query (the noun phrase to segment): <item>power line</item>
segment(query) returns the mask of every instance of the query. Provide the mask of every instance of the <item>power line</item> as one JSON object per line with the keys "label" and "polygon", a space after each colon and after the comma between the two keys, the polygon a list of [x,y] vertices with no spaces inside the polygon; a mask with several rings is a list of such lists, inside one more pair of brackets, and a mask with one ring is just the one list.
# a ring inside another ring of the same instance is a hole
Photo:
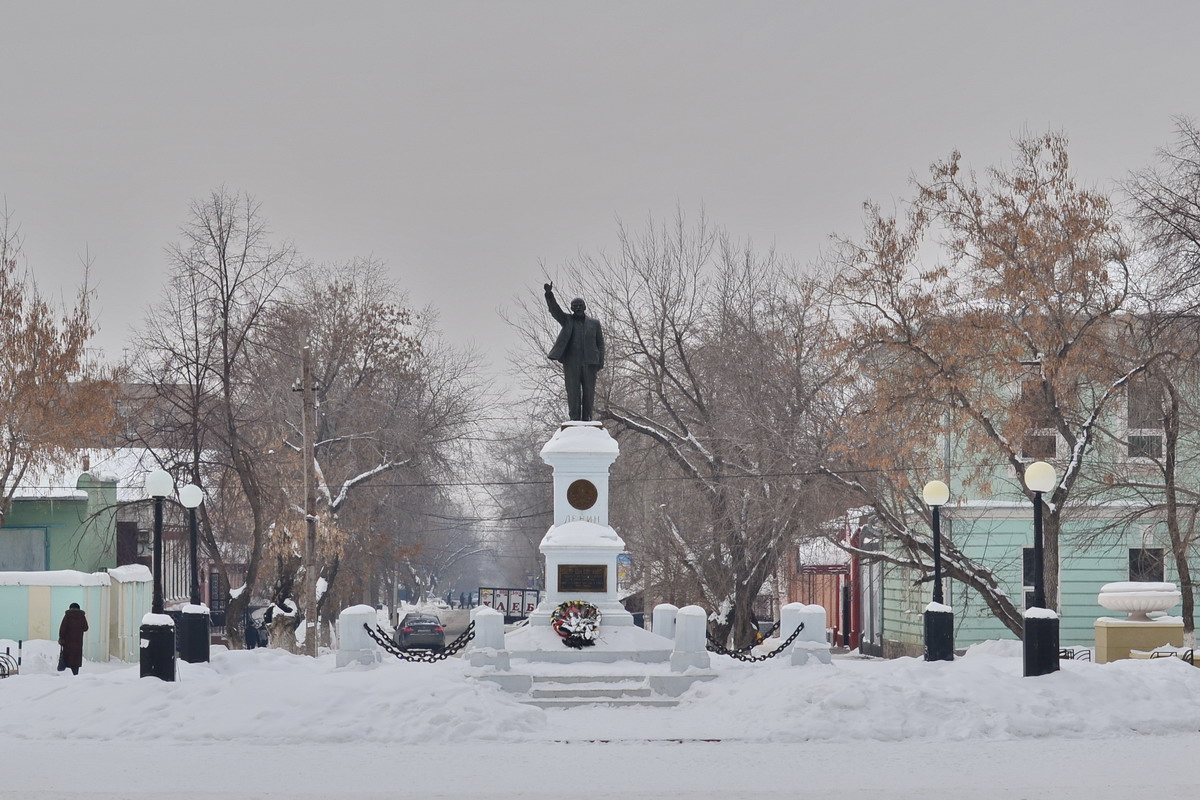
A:
{"label": "power line", "polygon": [[[624,478],[617,477],[609,479],[612,484],[653,482],[682,483],[705,481],[758,480],[773,478],[806,477],[829,475],[876,475],[942,471],[945,467],[939,464],[920,467],[864,468],[848,469],[818,469],[760,473],[723,473],[700,477],[686,476],[644,476]],[[553,484],[553,479],[541,479],[470,481],[368,482],[363,487],[382,488],[473,488],[499,486],[547,486]],[[975,463],[959,466],[968,469],[1005,468],[1011,466],[1009,462]],[[68,490],[74,493],[81,491],[73,487],[60,486],[20,485],[20,489]],[[298,490],[304,488],[304,483],[287,483],[283,484],[262,484],[265,488]],[[1128,462],[1088,460],[1089,465],[1100,466],[1123,466]],[[951,465],[951,471],[957,468]]]}

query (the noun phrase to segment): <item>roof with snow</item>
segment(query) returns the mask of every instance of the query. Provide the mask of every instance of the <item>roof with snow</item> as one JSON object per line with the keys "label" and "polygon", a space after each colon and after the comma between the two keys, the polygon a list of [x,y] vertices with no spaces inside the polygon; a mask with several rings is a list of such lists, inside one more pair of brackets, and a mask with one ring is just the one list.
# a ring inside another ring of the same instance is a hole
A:
{"label": "roof with snow", "polygon": [[86,498],[86,493],[78,486],[81,475],[88,474],[96,481],[116,483],[120,503],[146,498],[143,486],[146,473],[159,467],[150,451],[142,448],[112,448],[108,449],[82,449],[73,451],[67,459],[40,469],[27,471],[13,496],[19,499]]}
{"label": "roof with snow", "polygon": [[797,544],[798,561],[800,565],[815,566],[848,564],[850,557],[848,553],[826,538],[813,538]]}

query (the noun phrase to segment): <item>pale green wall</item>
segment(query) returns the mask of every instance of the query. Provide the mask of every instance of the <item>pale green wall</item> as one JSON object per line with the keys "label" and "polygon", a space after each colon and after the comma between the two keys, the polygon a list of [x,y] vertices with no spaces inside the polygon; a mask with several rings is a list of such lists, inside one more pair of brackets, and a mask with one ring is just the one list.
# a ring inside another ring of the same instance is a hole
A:
{"label": "pale green wall", "polygon": [[116,566],[116,484],[94,481],[85,473],[77,484],[89,496],[82,498],[16,499],[3,527],[22,528],[44,528],[47,538],[47,570],[71,569],[86,572],[93,572]]}
{"label": "pale green wall", "polygon": [[[1156,526],[1154,541],[1143,543],[1143,529],[1154,520],[1148,518],[1121,528],[1110,521],[1121,510],[1112,504],[1160,500],[1154,497],[1125,495],[1107,488],[1098,492],[1084,505],[1082,491],[1096,488],[1095,482],[1132,473],[1154,481],[1153,467],[1128,458],[1123,444],[1101,436],[1094,441],[1064,517],[1061,539],[1060,591],[1061,641],[1064,646],[1089,646],[1094,644],[1093,619],[1110,614],[1095,601],[1100,587],[1107,582],[1128,580],[1128,550],[1132,547],[1162,547],[1165,555],[1165,580],[1175,581],[1177,577],[1163,525]],[[1032,503],[1022,494],[1014,470],[1000,458],[970,451],[954,436],[948,443],[944,437],[932,449],[939,457],[948,454],[952,464],[977,466],[973,469],[935,470],[927,478],[945,480],[951,488],[951,503],[943,512],[944,530],[970,558],[996,572],[1017,608],[1024,608],[1021,580],[1021,547],[1032,547]],[[932,597],[931,581],[913,588],[914,573],[897,567],[885,567],[883,610],[885,653],[918,655],[922,650],[923,632],[921,613]],[[947,584],[947,602],[955,609],[956,645],[960,648],[982,640],[1016,637],[994,617],[978,595],[964,587]],[[1124,429],[1124,400],[1113,404],[1104,425],[1119,435]],[[1199,465],[1194,459],[1181,458],[1180,485],[1193,486],[1200,482],[1200,474],[1185,469]],[[1007,504],[986,514],[954,508],[961,500]],[[1180,454],[1200,453],[1200,441],[1181,441]],[[1060,478],[1065,461],[1052,460]],[[1067,455],[1060,441],[1059,456]]]}
{"label": "pale green wall", "polygon": [[[1105,583],[1128,580],[1128,548],[1143,547],[1142,525],[1126,528],[1123,533],[1095,534],[1109,524],[1104,518],[1066,519],[1061,540],[1060,595],[1060,640],[1063,646],[1094,646],[1093,622],[1097,617],[1113,615],[1097,603],[1098,590]],[[948,509],[942,514],[955,544],[969,557],[993,570],[1017,608],[1024,608],[1021,578],[1021,548],[1033,546],[1032,506],[994,510],[994,516],[971,519],[953,519],[954,510]],[[894,567],[885,571],[884,602],[884,640],[891,643],[891,654],[920,654],[923,642],[922,613],[932,596],[932,582],[913,587],[914,572]],[[997,620],[977,593],[962,584],[946,582],[947,602],[955,611],[956,647],[961,648],[989,639],[1018,638]],[[1177,580],[1167,543],[1159,538],[1148,545],[1164,548],[1166,581]]]}

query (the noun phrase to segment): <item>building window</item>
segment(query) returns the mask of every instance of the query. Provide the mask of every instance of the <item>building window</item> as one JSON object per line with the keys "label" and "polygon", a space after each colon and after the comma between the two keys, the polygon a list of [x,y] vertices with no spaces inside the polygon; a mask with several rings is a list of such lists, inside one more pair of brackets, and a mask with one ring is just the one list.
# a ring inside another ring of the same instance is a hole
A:
{"label": "building window", "polygon": [[1129,580],[1139,582],[1164,582],[1164,548],[1129,548]]}
{"label": "building window", "polygon": [[1162,388],[1155,382],[1142,378],[1133,378],[1129,383],[1127,389],[1127,412],[1126,416],[1127,438],[1127,457],[1157,459],[1162,457],[1164,418],[1162,404]]}
{"label": "building window", "polygon": [[1036,434],[1026,436],[1023,441],[1021,454],[1023,459],[1030,460],[1047,460],[1056,458],[1057,452],[1057,436],[1053,434]]}
{"label": "building window", "polygon": [[1053,459],[1057,456],[1057,440],[1055,416],[1044,395],[1042,381],[1037,378],[1030,378],[1022,381],[1019,408],[1020,415],[1026,422],[1029,432],[1022,441],[1021,458],[1028,460],[1038,460]]}
{"label": "building window", "polygon": [[1128,444],[1127,455],[1132,458],[1141,458],[1158,459],[1162,457],[1163,452],[1163,438],[1161,434],[1137,434],[1128,436]]}

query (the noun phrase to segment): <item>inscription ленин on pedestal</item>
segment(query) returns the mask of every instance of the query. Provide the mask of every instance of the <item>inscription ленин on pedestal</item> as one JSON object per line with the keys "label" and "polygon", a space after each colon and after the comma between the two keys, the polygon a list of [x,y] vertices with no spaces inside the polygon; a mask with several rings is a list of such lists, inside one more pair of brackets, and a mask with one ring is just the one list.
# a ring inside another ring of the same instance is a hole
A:
{"label": "inscription \u043b\u0435\u043d\u0438\u043d on pedestal", "polygon": [[575,592],[595,592],[602,593],[607,591],[607,565],[601,564],[570,565],[566,564],[558,564],[557,589],[558,593]]}

